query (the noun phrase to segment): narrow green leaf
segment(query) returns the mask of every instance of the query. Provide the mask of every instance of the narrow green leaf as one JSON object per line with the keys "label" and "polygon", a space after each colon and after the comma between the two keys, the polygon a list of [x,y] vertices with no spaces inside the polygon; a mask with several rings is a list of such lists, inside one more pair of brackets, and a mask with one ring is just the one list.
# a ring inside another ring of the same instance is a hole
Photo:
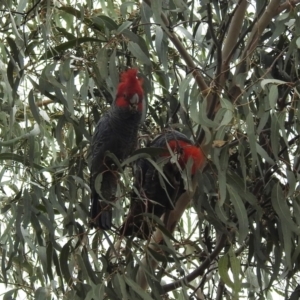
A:
{"label": "narrow green leaf", "polygon": [[126,290],[126,285],[124,280],[124,276],[122,276],[118,273],[116,273],[117,280],[119,281],[120,291],[122,295],[122,299],[125,300],[129,299],[129,297]]}
{"label": "narrow green leaf", "polygon": [[231,101],[228,100],[224,98],[221,98],[221,101],[220,101],[222,108],[226,110],[224,115],[223,116],[222,120],[219,126],[217,127],[220,128],[221,126],[225,126],[228,125],[231,121],[233,117],[233,115],[234,109],[232,104]]}
{"label": "narrow green leaf", "polygon": [[18,291],[18,289],[14,289],[7,291],[3,296],[3,300],[13,300],[17,298],[13,297],[13,295],[16,296]]}
{"label": "narrow green leaf", "polygon": [[[8,160],[12,160],[21,163],[25,166],[26,166],[30,167],[31,165],[28,159],[29,158],[12,153],[0,153],[0,161],[3,160],[3,161]],[[45,168],[40,165],[34,163],[33,162],[32,167],[39,170],[43,170]]]}
{"label": "narrow green leaf", "polygon": [[109,73],[112,85],[111,88],[113,89],[113,93],[116,94],[116,90],[119,82],[119,75],[116,64],[116,49],[114,49],[109,59]]}
{"label": "narrow green leaf", "polygon": [[43,60],[52,58],[55,56],[60,55],[65,51],[79,46],[80,44],[88,42],[94,42],[99,43],[104,42],[107,40],[105,38],[101,39],[97,38],[83,37],[72,40],[71,40],[61,44],[60,45],[53,48],[48,49],[42,56],[40,60]]}
{"label": "narrow green leaf", "polygon": [[[70,113],[71,117],[75,116],[74,115],[74,98],[75,90],[74,77],[74,73],[72,70],[70,73],[70,77],[68,81],[66,86],[67,92],[66,98],[68,105],[68,110]],[[70,66],[68,63],[68,67],[70,68]]]}
{"label": "narrow green leaf", "polygon": [[[188,110],[186,99],[187,95],[186,95],[189,91],[191,82],[193,79],[192,74],[188,74],[181,82],[179,86],[179,100],[182,108],[187,112]],[[197,101],[199,99],[194,99],[194,101]],[[198,117],[197,120],[199,123]],[[195,121],[196,123],[196,120]]]}
{"label": "narrow green leaf", "polygon": [[8,88],[9,92],[11,93],[12,90],[14,86],[14,63],[10,60],[7,66],[7,71],[6,69],[7,75],[7,81],[9,82],[7,82],[10,88]]}
{"label": "narrow green leaf", "polygon": [[300,37],[298,37],[296,41],[296,44],[299,49],[300,49]]}
{"label": "narrow green leaf", "polygon": [[272,204],[274,209],[278,215],[281,221],[281,223],[286,225],[288,229],[296,233],[296,234],[300,234],[300,229],[298,225],[293,221],[290,210],[286,202],[286,198],[279,183],[278,183],[276,184],[275,184],[272,190],[271,197]]}
{"label": "narrow green leaf", "polygon": [[273,267],[270,280],[268,287],[271,287],[274,281],[278,278],[281,264],[282,262],[282,251],[283,249],[277,245],[275,245],[274,248],[274,258],[272,261]]}
{"label": "narrow green leaf", "polygon": [[292,230],[283,222],[281,222],[280,227],[281,227],[284,244],[284,249],[286,265],[289,271],[290,270],[291,272],[292,268],[292,263],[291,259],[292,255]]}
{"label": "narrow green leaf", "polygon": [[125,21],[125,22],[121,24],[118,28],[116,32],[116,34],[120,34],[126,29],[132,25],[132,22],[130,21]]}
{"label": "narrow green leaf", "polygon": [[295,192],[296,184],[297,183],[296,178],[294,172],[288,170],[286,171],[287,175],[288,187],[288,191],[287,198],[291,196]]}
{"label": "narrow green leaf", "polygon": [[101,283],[100,283],[93,287],[92,292],[94,297],[92,298],[95,299],[104,299],[105,287],[105,283],[103,282]]}
{"label": "narrow green leaf", "polygon": [[118,29],[118,25],[116,24],[114,20],[113,20],[109,17],[105,15],[100,15],[96,17],[93,17],[92,20],[97,24],[99,24],[99,21],[103,23],[105,26],[106,27],[111,31],[113,30],[117,30]]}
{"label": "narrow green leaf", "polygon": [[39,113],[38,108],[35,103],[33,95],[33,91],[32,89],[29,93],[28,98],[29,102],[29,106],[33,116],[37,123],[40,124],[40,122],[41,122]]}
{"label": "narrow green leaf", "polygon": [[78,252],[75,256],[77,264],[78,264],[78,267],[82,273],[83,277],[83,278],[88,279],[89,277],[88,272],[86,268],[82,258],[80,254]]}
{"label": "narrow green leaf", "polygon": [[177,29],[181,34],[182,35],[186,38],[192,42],[194,42],[194,38],[193,36],[188,30],[181,26],[178,26]]}
{"label": "narrow green leaf", "polygon": [[218,218],[221,221],[226,224],[228,223],[229,218],[226,213],[223,206],[220,202],[216,202],[218,203],[215,206],[215,212]]}
{"label": "narrow green leaf", "polygon": [[286,124],[287,116],[285,111],[284,111],[277,113],[277,119],[280,130],[280,133],[287,147],[289,147],[289,144],[286,131],[287,131]]}
{"label": "narrow green leaf", "polygon": [[73,285],[73,281],[69,268],[69,263],[70,259],[69,259],[71,247],[70,245],[71,245],[72,240],[69,240],[63,247],[61,251],[59,262],[61,271],[66,284],[69,286],[71,286]]}
{"label": "narrow green leaf", "polygon": [[225,126],[229,125],[229,124],[231,121],[233,117],[233,112],[229,110],[226,110],[221,122],[216,130],[218,130],[221,126]]}
{"label": "narrow green leaf", "polygon": [[20,52],[17,45],[15,40],[8,36],[6,37],[7,45],[9,45],[10,50],[7,54],[13,59],[15,65],[16,62],[18,64],[20,68],[23,68],[23,65],[21,60],[21,56],[19,56]]}
{"label": "narrow green leaf", "polygon": [[276,106],[278,99],[278,89],[277,85],[272,85],[269,92],[269,102],[272,109],[273,111],[276,107]]}
{"label": "narrow green leaf", "polygon": [[147,38],[147,42],[153,47],[152,45],[151,28],[151,24],[150,26],[151,21],[150,19],[152,16],[152,12],[151,8],[144,1],[141,3],[140,10],[142,22],[144,24],[143,27]]}
{"label": "narrow green leaf", "polygon": [[236,256],[232,248],[232,246],[229,251],[229,259],[232,272],[233,276],[234,290],[233,288],[234,294],[234,299],[239,299],[238,296],[239,293],[241,289],[241,284],[242,282],[240,278],[241,267],[239,259]]}
{"label": "narrow green leaf", "polygon": [[67,40],[71,41],[72,40],[76,39],[76,36],[69,32],[64,28],[56,26],[56,30],[60,32],[62,35],[63,33],[63,36],[67,38]]}
{"label": "narrow green leaf", "polygon": [[262,146],[257,143],[256,144],[256,149],[258,154],[268,163],[272,165],[275,165],[275,162],[262,147]]}
{"label": "narrow green leaf", "polygon": [[247,212],[243,202],[238,192],[232,186],[228,185],[227,184],[228,191],[230,195],[230,199],[234,206],[234,209],[238,219],[239,229],[239,236],[238,240],[240,244],[242,244],[247,236],[248,232],[248,225],[249,227]]}
{"label": "narrow green leaf", "polygon": [[97,54],[97,65],[102,79],[105,80],[108,76],[108,58],[107,49],[105,48],[101,48]]}
{"label": "narrow green leaf", "polygon": [[63,133],[63,129],[65,125],[66,121],[66,119],[64,115],[62,115],[58,120],[57,125],[55,129],[55,137],[57,141],[57,142],[63,152],[64,148],[65,149]]}
{"label": "narrow green leaf", "polygon": [[38,300],[43,300],[48,299],[47,295],[48,297],[47,289],[44,287],[39,287],[35,292],[35,298],[33,299]]}
{"label": "narrow green leaf", "polygon": [[24,209],[23,226],[24,228],[28,228],[27,227],[30,222],[31,218],[31,198],[29,193],[27,189],[24,189],[23,196]]}
{"label": "narrow green leaf", "polygon": [[[1,256],[1,270],[3,278],[3,282],[7,287],[7,272],[6,263],[6,259],[8,259],[7,254],[6,256],[7,252],[5,248],[2,248],[1,251],[2,251]],[[3,236],[3,234],[1,237],[2,240]],[[6,242],[7,244],[7,239]]]}
{"label": "narrow green leaf", "polygon": [[43,270],[44,273],[42,274],[44,275],[46,280],[47,280],[47,268],[48,270],[47,263],[47,258],[46,247],[39,245],[38,249],[37,253],[38,252],[39,259],[41,263]]}
{"label": "narrow green leaf", "polygon": [[269,111],[265,112],[264,112],[260,119],[259,124],[256,131],[257,131],[258,136],[265,127],[269,119],[270,115]]}
{"label": "narrow green leaf", "polygon": [[208,102],[206,101],[208,100],[206,96],[202,101],[198,102],[200,103],[199,113],[200,111],[199,118],[199,124],[206,126],[210,128],[215,128],[219,125],[218,124],[215,120],[213,121],[207,117]]}
{"label": "narrow green leaf", "polygon": [[123,275],[123,277],[127,284],[140,296],[145,300],[153,300],[153,298],[145,291],[135,282],[131,279],[125,275]]}
{"label": "narrow green leaf", "polygon": [[221,278],[228,287],[234,288],[234,285],[228,274],[229,270],[229,256],[227,252],[226,254],[221,257],[218,262],[218,268],[219,274]]}
{"label": "narrow green leaf", "polygon": [[224,203],[226,199],[226,173],[223,171],[219,170],[218,175],[219,193],[220,195],[219,204],[221,207]]}
{"label": "narrow green leaf", "polygon": [[164,70],[167,70],[168,64],[168,59],[167,55],[168,51],[168,45],[166,41],[165,33],[163,31],[161,27],[157,26],[156,28],[155,41],[155,46],[157,54],[164,68]]}
{"label": "narrow green leaf", "polygon": [[273,155],[275,156],[276,160],[279,160],[278,156],[279,148],[279,139],[280,135],[279,130],[279,125],[278,123],[276,114],[273,114],[271,117],[271,143]]}
{"label": "narrow green leaf", "polygon": [[57,9],[61,10],[70,14],[78,18],[79,19],[81,19],[82,15],[80,11],[81,10],[78,10],[71,6],[62,6],[57,8]]}
{"label": "narrow green leaf", "polygon": [[261,81],[261,85],[263,89],[265,89],[267,84],[272,83],[279,85],[280,84],[286,84],[286,82],[281,80],[275,79],[264,79]]}
{"label": "narrow green leaf", "polygon": [[128,44],[128,48],[129,50],[132,54],[133,55],[143,63],[150,66],[151,65],[151,61],[148,56],[144,53],[138,44],[131,41]]}
{"label": "narrow green leaf", "polygon": [[244,201],[246,201],[254,207],[257,212],[258,215],[262,215],[262,209],[258,204],[258,199],[250,192],[249,191],[245,185],[243,179],[238,176],[234,173],[228,172],[227,175],[227,183],[232,186],[233,189],[236,190],[236,191]]}
{"label": "narrow green leaf", "polygon": [[249,142],[252,158],[252,169],[253,171],[256,167],[257,161],[256,142],[255,129],[253,118],[253,116],[250,112],[247,116],[246,121],[247,122],[246,131],[248,136]]}
{"label": "narrow green leaf", "polygon": [[47,269],[46,273],[50,279],[51,280],[55,279],[54,278],[52,268],[53,252],[53,246],[51,242],[48,242],[46,249],[46,259]]}

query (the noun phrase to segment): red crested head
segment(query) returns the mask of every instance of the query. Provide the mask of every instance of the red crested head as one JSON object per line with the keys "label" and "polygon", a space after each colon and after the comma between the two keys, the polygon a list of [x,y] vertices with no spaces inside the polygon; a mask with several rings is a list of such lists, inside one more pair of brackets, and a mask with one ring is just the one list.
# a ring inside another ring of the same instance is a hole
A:
{"label": "red crested head", "polygon": [[132,108],[138,111],[142,112],[144,108],[143,105],[144,92],[142,86],[142,79],[137,78],[137,69],[129,69],[122,73],[120,82],[118,86],[116,99],[115,104],[117,107]]}
{"label": "red crested head", "polygon": [[193,162],[192,171],[192,175],[194,175],[197,170],[202,167],[205,161],[205,157],[201,149],[188,142],[180,140],[169,140],[168,143],[171,149],[174,153],[178,155],[179,158],[178,161],[181,167],[184,168],[190,158],[192,158]]}

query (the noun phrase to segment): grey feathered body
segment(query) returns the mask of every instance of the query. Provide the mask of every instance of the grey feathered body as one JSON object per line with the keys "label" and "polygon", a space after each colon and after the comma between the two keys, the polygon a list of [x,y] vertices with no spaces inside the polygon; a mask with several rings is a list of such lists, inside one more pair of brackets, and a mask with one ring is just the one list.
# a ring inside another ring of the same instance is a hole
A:
{"label": "grey feathered body", "polygon": [[[153,229],[153,222],[151,219],[144,216],[145,213],[153,214],[159,218],[166,212],[172,210],[178,198],[184,191],[184,186],[180,171],[179,170],[176,165],[170,162],[170,157],[166,157],[167,160],[162,169],[166,178],[168,179],[169,183],[162,177],[153,165],[146,159],[140,159],[136,162],[135,171],[135,188],[141,194],[137,196],[136,191],[132,190],[130,211],[126,220],[120,230],[120,234],[124,234],[126,236],[135,234],[139,238],[147,239],[152,231]],[[161,135],[154,139],[149,147],[166,148],[166,143],[171,140],[183,141],[192,144],[192,142],[182,133],[176,131],[172,131]],[[158,156],[155,160],[158,162]]]}
{"label": "grey feathered body", "polygon": [[[104,115],[101,118],[96,126],[91,145],[92,156],[91,175],[92,206],[91,209],[92,227],[98,227],[106,230],[111,228],[111,208],[105,201],[110,201],[114,200],[117,187],[118,177],[118,173],[113,160],[105,155],[106,151],[108,151],[112,153],[121,161],[127,158],[136,147],[138,130],[139,124],[143,113],[128,108],[116,107],[114,104],[109,111]],[[95,180],[100,173],[102,173],[102,180],[101,185],[97,189],[101,191],[102,197],[97,193],[95,185]],[[102,204],[100,200],[106,200],[102,202]]]}

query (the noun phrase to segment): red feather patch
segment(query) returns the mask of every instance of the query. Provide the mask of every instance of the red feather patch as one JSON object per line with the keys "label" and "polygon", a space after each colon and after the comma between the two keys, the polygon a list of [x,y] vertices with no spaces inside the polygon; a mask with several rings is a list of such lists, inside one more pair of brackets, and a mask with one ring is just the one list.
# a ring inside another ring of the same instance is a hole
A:
{"label": "red feather patch", "polygon": [[179,162],[182,168],[184,168],[189,158],[193,158],[192,175],[194,175],[197,170],[203,165],[205,161],[205,157],[201,149],[191,144],[184,141],[178,140],[172,140],[168,142],[169,145],[172,150],[173,151],[181,154],[180,157]]}
{"label": "red feather patch", "polygon": [[128,69],[128,70],[122,73],[121,76],[121,80],[118,86],[116,101],[116,105],[122,107],[126,107],[130,105],[130,99],[136,94],[138,95],[139,99],[138,107],[140,111],[141,110],[143,109],[142,104],[143,97],[144,93],[143,91],[142,84],[143,80],[138,78],[137,77],[137,69]]}

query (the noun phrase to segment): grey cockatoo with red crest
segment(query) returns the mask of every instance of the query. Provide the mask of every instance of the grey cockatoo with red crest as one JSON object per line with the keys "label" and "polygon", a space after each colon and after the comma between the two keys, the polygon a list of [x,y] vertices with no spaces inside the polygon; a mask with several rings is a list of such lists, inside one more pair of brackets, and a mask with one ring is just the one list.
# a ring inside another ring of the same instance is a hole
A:
{"label": "grey cockatoo with red crest", "polygon": [[141,79],[137,78],[137,69],[129,69],[121,74],[120,82],[117,89],[116,97],[108,112],[101,117],[96,127],[92,138],[91,149],[92,160],[91,169],[91,227],[107,230],[111,228],[112,222],[112,204],[115,198],[119,177],[119,173],[113,157],[120,161],[124,160],[135,150],[137,143],[138,129],[146,114],[146,104]]}
{"label": "grey cockatoo with red crest", "polygon": [[161,167],[164,177],[149,159],[144,158],[140,159],[136,162],[134,178],[135,176],[134,189],[132,190],[130,210],[126,219],[120,230],[120,234],[125,236],[134,235],[138,237],[147,239],[154,229],[154,223],[148,215],[153,215],[159,218],[165,213],[173,209],[178,199],[186,191],[183,178],[183,172],[189,172],[189,178],[193,177],[198,169],[201,169],[204,164],[206,159],[201,149],[195,145],[187,136],[177,131],[169,131],[154,139],[150,145],[150,148],[162,148],[161,153],[154,158],[154,162]]}

